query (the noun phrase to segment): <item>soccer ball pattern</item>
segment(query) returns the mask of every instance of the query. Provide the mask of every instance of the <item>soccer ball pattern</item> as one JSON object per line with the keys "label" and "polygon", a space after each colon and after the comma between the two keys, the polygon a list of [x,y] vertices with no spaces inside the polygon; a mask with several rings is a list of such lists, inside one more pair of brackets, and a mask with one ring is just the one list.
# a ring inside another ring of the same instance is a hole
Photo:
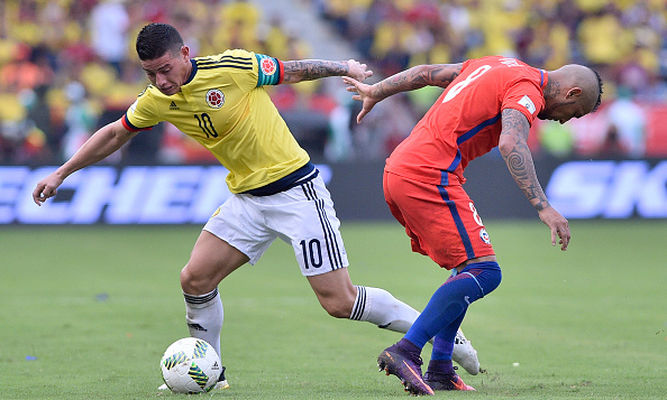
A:
{"label": "soccer ball pattern", "polygon": [[160,366],[164,382],[171,391],[177,393],[199,393],[209,391],[215,384],[219,377],[221,369],[220,359],[214,348],[204,340],[189,337],[177,340],[167,348],[160,362]]}

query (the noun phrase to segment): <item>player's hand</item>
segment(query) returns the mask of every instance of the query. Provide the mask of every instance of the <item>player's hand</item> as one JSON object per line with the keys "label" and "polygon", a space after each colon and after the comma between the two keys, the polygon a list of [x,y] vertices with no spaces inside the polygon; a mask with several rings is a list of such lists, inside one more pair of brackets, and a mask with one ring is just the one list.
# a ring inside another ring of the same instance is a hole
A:
{"label": "player's hand", "polygon": [[358,81],[349,77],[343,77],[343,81],[348,85],[346,89],[348,91],[356,94],[352,96],[353,99],[362,102],[362,109],[357,116],[357,123],[360,123],[363,118],[373,107],[380,100],[372,96],[372,86]]}
{"label": "player's hand", "polygon": [[566,251],[571,237],[567,219],[563,217],[560,213],[550,206],[549,206],[538,212],[539,217],[543,223],[545,223],[550,229],[552,246],[554,246],[558,243],[562,251]]}
{"label": "player's hand", "polygon": [[373,75],[372,71],[367,69],[367,64],[362,64],[357,61],[353,59],[347,60],[348,68],[348,72],[347,76],[362,82],[367,78]]}
{"label": "player's hand", "polygon": [[49,198],[54,196],[57,192],[57,188],[62,184],[63,180],[59,175],[54,172],[39,182],[37,184],[32,194],[33,200],[39,207],[43,203]]}

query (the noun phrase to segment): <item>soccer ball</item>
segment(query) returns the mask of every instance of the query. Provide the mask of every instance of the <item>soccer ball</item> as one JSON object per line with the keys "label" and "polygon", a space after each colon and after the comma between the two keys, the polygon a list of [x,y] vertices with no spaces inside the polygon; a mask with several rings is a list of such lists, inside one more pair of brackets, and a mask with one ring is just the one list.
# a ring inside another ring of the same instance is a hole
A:
{"label": "soccer ball", "polygon": [[215,349],[206,341],[192,337],[188,337],[177,340],[167,348],[160,362],[160,366],[164,382],[171,391],[177,393],[195,393],[208,392],[217,383],[221,370],[221,361]]}

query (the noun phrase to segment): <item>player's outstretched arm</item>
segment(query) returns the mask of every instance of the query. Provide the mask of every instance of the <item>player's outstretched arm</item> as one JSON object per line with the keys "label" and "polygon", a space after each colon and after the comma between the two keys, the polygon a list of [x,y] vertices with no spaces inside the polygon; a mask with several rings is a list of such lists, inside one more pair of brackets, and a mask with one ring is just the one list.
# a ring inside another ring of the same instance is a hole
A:
{"label": "player's outstretched arm", "polygon": [[362,64],[357,61],[352,59],[342,62],[312,59],[294,60],[283,62],[284,72],[283,83],[294,83],[333,76],[348,76],[360,81],[364,80],[373,75],[372,71],[368,70],[366,64]]}
{"label": "player's outstretched arm", "polygon": [[519,110],[505,109],[502,113],[502,130],[498,146],[513,179],[532,205],[536,208],[540,219],[550,228],[552,245],[556,245],[557,238],[562,250],[567,250],[570,238],[570,232],[567,220],[550,205],[537,177],[531,152],[527,144],[527,140],[530,128],[527,118]]}
{"label": "player's outstretched arm", "polygon": [[362,102],[362,109],[357,117],[358,124],[363,118],[373,107],[377,103],[385,98],[400,92],[409,91],[421,88],[425,86],[437,86],[445,88],[461,73],[462,64],[432,64],[428,65],[419,65],[391,76],[373,85],[367,85],[348,77],[343,78],[344,82],[348,84],[347,91],[358,93],[352,98]]}
{"label": "player's outstretched arm", "polygon": [[39,182],[36,186],[32,194],[34,202],[40,206],[49,198],[55,195],[58,188],[66,178],[74,172],[89,165],[93,164],[105,158],[117,150],[131,138],[136,134],[125,129],[120,119],[101,128],[90,137],[77,151],[73,156],[55,171]]}

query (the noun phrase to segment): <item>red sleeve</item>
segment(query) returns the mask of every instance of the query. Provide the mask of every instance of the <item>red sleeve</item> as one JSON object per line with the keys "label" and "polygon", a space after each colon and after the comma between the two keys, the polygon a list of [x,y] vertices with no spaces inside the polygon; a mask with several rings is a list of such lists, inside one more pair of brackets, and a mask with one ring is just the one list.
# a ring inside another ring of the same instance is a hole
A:
{"label": "red sleeve", "polygon": [[506,91],[502,102],[501,111],[507,108],[515,109],[523,113],[531,126],[539,112],[543,110],[545,104],[543,95],[537,83],[527,80],[523,80],[516,83]]}

